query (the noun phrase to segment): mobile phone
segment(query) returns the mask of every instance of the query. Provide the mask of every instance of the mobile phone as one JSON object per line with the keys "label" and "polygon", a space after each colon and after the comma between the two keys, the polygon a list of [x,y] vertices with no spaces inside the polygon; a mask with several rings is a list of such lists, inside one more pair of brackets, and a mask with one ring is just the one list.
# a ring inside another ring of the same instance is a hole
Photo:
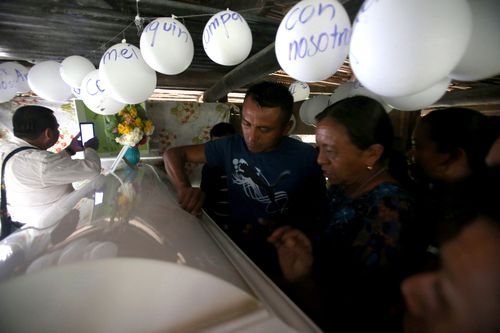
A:
{"label": "mobile phone", "polygon": [[84,144],[89,140],[92,139],[95,135],[94,123],[92,122],[80,122],[80,139],[83,145]]}

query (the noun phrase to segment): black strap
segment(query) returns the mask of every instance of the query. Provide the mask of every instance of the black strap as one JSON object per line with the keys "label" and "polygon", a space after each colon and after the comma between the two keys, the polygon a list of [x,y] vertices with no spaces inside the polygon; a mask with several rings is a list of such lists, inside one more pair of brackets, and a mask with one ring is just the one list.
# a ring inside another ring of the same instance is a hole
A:
{"label": "black strap", "polygon": [[4,178],[6,162],[15,154],[21,151],[29,149],[36,149],[35,147],[26,146],[20,147],[15,149],[8,154],[4,159],[2,164],[1,177],[1,203],[0,201],[1,227],[2,226],[0,240],[10,234],[12,221],[10,220],[9,215],[7,208],[6,186],[5,185]]}

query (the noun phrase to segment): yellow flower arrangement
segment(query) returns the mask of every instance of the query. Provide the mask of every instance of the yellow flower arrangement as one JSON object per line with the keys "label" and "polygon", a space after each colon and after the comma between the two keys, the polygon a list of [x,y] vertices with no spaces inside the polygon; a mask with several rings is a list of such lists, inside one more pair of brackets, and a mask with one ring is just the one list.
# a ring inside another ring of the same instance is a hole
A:
{"label": "yellow flower arrangement", "polygon": [[146,117],[145,111],[139,103],[135,105],[128,105],[116,114],[111,116],[106,116],[106,131],[115,138],[116,142],[122,145],[134,146],[146,143],[149,136],[153,133],[155,128],[151,120]]}

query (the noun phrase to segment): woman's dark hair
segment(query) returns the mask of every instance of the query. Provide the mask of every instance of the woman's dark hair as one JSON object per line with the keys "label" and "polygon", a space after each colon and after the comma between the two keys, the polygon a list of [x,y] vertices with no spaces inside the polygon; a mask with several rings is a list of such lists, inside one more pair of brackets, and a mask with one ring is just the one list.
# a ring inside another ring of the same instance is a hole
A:
{"label": "woman's dark hair", "polygon": [[285,124],[291,119],[293,108],[293,97],[286,86],[280,83],[264,81],[251,86],[247,91],[245,96],[245,100],[250,96],[260,107],[280,107],[283,115],[283,123]]}
{"label": "woman's dark hair", "polygon": [[29,105],[18,108],[15,112],[12,119],[14,136],[21,138],[24,138],[32,140],[37,139],[43,132],[46,128],[57,129],[57,121],[52,110],[42,106]]}
{"label": "woman's dark hair", "polygon": [[215,124],[210,131],[210,136],[211,138],[216,137],[223,137],[223,136],[235,134],[235,129],[232,124],[225,122],[222,122]]}
{"label": "woman's dark hair", "polygon": [[455,153],[459,148],[464,150],[471,169],[476,171],[485,168],[486,164],[485,159],[491,146],[496,138],[492,124],[490,124],[488,117],[475,110],[464,108],[453,107],[451,108],[441,109],[430,112],[419,121],[427,126],[429,139],[435,143],[439,152],[444,153]]}
{"label": "woman's dark hair", "polygon": [[318,122],[327,117],[342,125],[346,128],[350,141],[359,149],[364,150],[374,144],[380,144],[384,147],[384,151],[381,157],[381,161],[385,160],[391,155],[393,146],[394,134],[392,123],[385,110],[380,103],[366,96],[353,96],[339,101],[329,106],[315,117]]}

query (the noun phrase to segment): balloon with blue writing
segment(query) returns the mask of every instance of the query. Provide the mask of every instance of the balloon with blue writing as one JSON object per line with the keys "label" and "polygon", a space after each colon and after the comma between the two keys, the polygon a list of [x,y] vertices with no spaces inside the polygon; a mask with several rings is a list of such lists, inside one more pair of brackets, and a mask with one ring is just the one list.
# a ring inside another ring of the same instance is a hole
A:
{"label": "balloon with blue writing", "polygon": [[54,102],[65,102],[72,96],[71,87],[66,84],[62,79],[60,75],[60,63],[50,60],[41,62],[33,66],[28,73],[28,82],[31,90],[43,99]]}
{"label": "balloon with blue writing", "polygon": [[295,102],[296,102],[308,99],[310,92],[310,88],[308,84],[304,82],[296,81],[290,85],[289,90],[293,97],[294,101]]}
{"label": "balloon with blue writing", "polygon": [[81,91],[80,89],[81,98],[86,106],[92,111],[98,114],[105,115],[111,115],[120,111],[126,104],[117,101],[108,95],[106,87],[99,77],[99,70],[94,70],[87,74],[83,79],[81,83]]}
{"label": "balloon with blue writing", "polygon": [[136,104],[145,101],[153,92],[156,86],[156,73],[152,68],[147,65],[142,56],[139,48],[127,43],[119,43],[111,47],[105,52],[101,58],[99,68],[99,76],[107,90],[107,93],[114,99],[122,103],[131,104]]}
{"label": "balloon with blue writing", "polygon": [[357,79],[368,89],[379,95],[394,97],[415,94],[434,84],[450,74],[464,54],[471,34],[472,23],[470,7],[467,0],[405,0],[367,0],[361,7],[354,22],[349,57],[351,66]]}
{"label": "balloon with blue writing", "polygon": [[81,89],[80,87],[76,88],[78,87],[71,87],[71,89],[73,96],[77,99],[81,99]]}
{"label": "balloon with blue writing", "polygon": [[390,97],[383,97],[384,102],[396,109],[403,111],[410,111],[419,110],[427,107],[431,105],[440,99],[446,92],[452,79],[446,77],[433,85],[418,93],[411,95],[406,96]]}
{"label": "balloon with blue writing", "polygon": [[82,81],[85,76],[92,71],[96,69],[92,62],[84,57],[76,55],[65,57],[61,64],[60,71],[61,76],[65,83],[71,87],[75,87],[79,88]]}
{"label": "balloon with blue writing", "polygon": [[245,19],[238,13],[228,10],[219,12],[211,17],[205,26],[203,32],[203,46],[206,53],[211,60],[219,64],[227,66],[232,66],[240,63],[247,58],[250,53],[252,46],[252,33]]}
{"label": "balloon with blue writing", "polygon": [[141,34],[140,43],[140,48],[142,56],[147,64],[156,71],[168,75],[176,75],[186,70],[192,62],[194,54],[194,45],[190,33],[182,23],[175,19],[163,17],[164,18],[158,18],[148,24]]}
{"label": "balloon with blue writing", "polygon": [[14,78],[17,92],[24,93],[29,92],[31,89],[28,83],[28,69],[24,66],[16,62],[5,62],[1,64],[0,63],[0,67],[6,70],[8,74]]}
{"label": "balloon with blue writing", "polygon": [[1,68],[0,69],[0,103],[3,103],[8,101],[12,99],[16,94],[16,90],[15,79],[10,75],[8,73],[5,69]]}
{"label": "balloon with blue writing", "polygon": [[453,79],[464,81],[474,81],[488,78],[500,74],[500,1],[496,0],[474,0],[469,2],[471,9],[473,25],[471,35],[465,54],[449,76]]}
{"label": "balloon with blue writing", "polygon": [[123,157],[125,159],[130,163],[134,165],[138,164],[140,160],[140,153],[137,147],[129,147],[125,153]]}
{"label": "balloon with blue writing", "polygon": [[335,73],[343,63],[348,53],[351,30],[350,20],[343,6],[336,0],[303,0],[291,8],[280,23],[275,40],[275,48],[276,56],[281,67],[287,74],[297,80],[307,82],[315,82],[326,79]]}

